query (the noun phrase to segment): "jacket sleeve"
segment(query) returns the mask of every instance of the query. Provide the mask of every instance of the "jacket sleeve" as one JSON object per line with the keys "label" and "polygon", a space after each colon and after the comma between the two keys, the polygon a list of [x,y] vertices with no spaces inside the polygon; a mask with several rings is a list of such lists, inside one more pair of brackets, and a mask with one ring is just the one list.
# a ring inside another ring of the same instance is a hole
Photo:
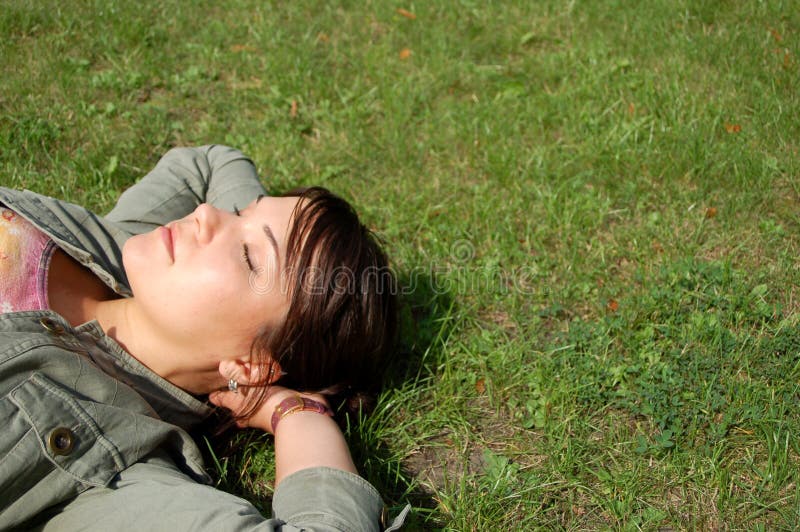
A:
{"label": "jacket sleeve", "polygon": [[153,170],[121,195],[116,207],[105,217],[132,234],[143,233],[189,214],[201,203],[208,203],[225,210],[232,211],[235,205],[242,208],[265,192],[259,181],[253,162],[236,149],[219,145],[210,145],[196,148],[174,148],[164,155]]}
{"label": "jacket sleeve", "polygon": [[233,495],[193,481],[164,460],[157,459],[135,464],[120,474],[108,488],[90,488],[31,529],[49,531],[77,530],[90,531],[129,530],[146,530],[172,532],[195,531],[266,532],[270,531],[289,532],[369,531],[378,530],[382,503],[375,489],[363,479],[353,474],[325,468],[315,468],[301,471],[283,480],[274,495],[274,517],[265,519],[251,503]]}

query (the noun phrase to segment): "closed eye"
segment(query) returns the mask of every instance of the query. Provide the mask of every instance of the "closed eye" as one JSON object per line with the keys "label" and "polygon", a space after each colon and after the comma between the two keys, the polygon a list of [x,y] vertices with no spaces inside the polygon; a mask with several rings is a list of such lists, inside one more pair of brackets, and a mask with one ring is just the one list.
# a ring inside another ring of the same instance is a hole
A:
{"label": "closed eye", "polygon": [[[251,272],[254,272],[255,270],[254,266],[251,260],[248,246],[245,242],[242,245],[242,258],[248,267]],[[236,216],[241,217],[241,212],[235,204],[233,207],[234,213]]]}
{"label": "closed eye", "polygon": [[242,257],[245,262],[247,265],[250,271],[255,271],[255,269],[251,260],[250,257],[248,246],[245,242],[242,245]]}

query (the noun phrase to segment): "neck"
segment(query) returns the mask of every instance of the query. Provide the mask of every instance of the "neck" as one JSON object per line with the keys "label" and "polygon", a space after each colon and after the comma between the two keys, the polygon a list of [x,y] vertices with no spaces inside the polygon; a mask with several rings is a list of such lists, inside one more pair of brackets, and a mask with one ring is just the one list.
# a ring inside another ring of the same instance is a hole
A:
{"label": "neck", "polygon": [[138,307],[135,297],[98,302],[95,307],[95,318],[108,336],[114,339],[130,354],[160,376],[175,385],[193,394],[206,394],[224,387],[225,381],[219,373],[219,363],[211,356],[206,356],[194,346],[188,346],[183,343],[174,341],[164,335],[161,328],[151,323]]}
{"label": "neck", "polygon": [[121,298],[87,269],[60,250],[56,250],[50,264],[48,275],[48,296],[50,308],[60,314],[74,326],[96,319],[107,335],[114,339],[130,354],[156,373],[177,386],[193,394],[205,394],[223,387],[225,383],[218,370],[218,362],[208,353],[202,353],[202,347],[169,337],[164,328],[148,319],[146,313],[140,312],[135,298]]}
{"label": "neck", "polygon": [[101,302],[118,298],[119,296],[103,283],[87,269],[78,263],[58,248],[53,255],[48,272],[48,299],[49,307],[60,314],[74,326],[87,322],[95,316],[97,305]]}

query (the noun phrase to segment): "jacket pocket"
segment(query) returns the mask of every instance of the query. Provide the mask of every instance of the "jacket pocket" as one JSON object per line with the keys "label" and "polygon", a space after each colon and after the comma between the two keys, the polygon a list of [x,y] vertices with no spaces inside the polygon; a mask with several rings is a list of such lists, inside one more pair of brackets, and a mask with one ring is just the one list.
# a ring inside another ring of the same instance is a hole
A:
{"label": "jacket pocket", "polygon": [[89,487],[106,485],[124,466],[124,462],[118,450],[104,437],[90,413],[91,403],[78,400],[71,391],[61,386],[39,373],[34,373],[0,400],[0,425],[4,429],[0,439],[0,528],[17,526],[49,507],[72,498]]}

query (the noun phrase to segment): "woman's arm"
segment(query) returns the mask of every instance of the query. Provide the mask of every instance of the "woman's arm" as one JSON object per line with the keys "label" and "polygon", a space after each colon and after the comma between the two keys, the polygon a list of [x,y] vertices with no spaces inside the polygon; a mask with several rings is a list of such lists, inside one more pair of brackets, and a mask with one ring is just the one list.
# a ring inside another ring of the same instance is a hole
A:
{"label": "woman's arm", "polygon": [[224,210],[232,211],[235,205],[242,208],[264,192],[252,161],[237,150],[226,146],[212,145],[195,148],[174,148],[164,155],[153,170],[122,194],[116,206],[106,217],[133,234],[145,232],[191,213],[200,203],[209,203]]}
{"label": "woman's arm", "polygon": [[43,531],[78,530],[90,532],[106,532],[110,530],[167,530],[171,532],[194,531],[258,532],[329,532],[378,531],[382,505],[379,495],[366,481],[352,474],[326,468],[306,469],[285,479],[273,494],[273,518],[264,517],[247,501],[190,479],[176,467],[169,456],[158,453],[122,471],[107,487],[91,488],[60,508],[55,509],[41,528],[30,528]]}

